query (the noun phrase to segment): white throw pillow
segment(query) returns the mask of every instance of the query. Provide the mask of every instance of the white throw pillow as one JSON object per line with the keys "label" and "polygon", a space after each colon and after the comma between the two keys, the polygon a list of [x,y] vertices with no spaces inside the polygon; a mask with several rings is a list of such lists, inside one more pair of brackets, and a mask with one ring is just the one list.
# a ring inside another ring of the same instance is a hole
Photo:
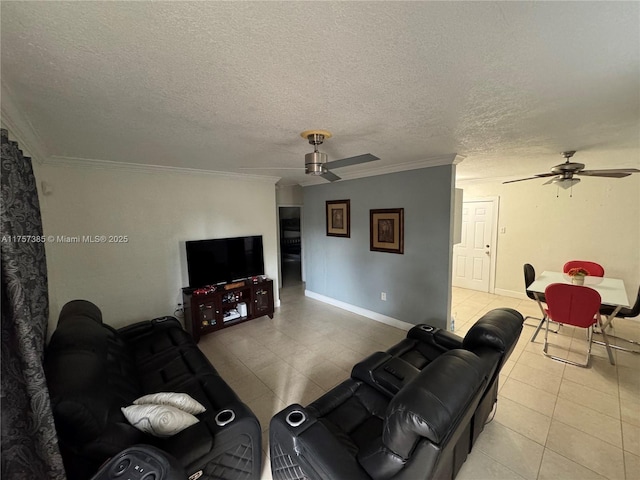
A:
{"label": "white throw pillow", "polygon": [[122,407],[121,410],[131,425],[144,432],[159,437],[169,437],[200,421],[196,417],[177,408],[165,405],[133,405],[126,407]]}
{"label": "white throw pillow", "polygon": [[132,403],[135,405],[151,404],[160,405],[167,405],[175,407],[183,411],[194,415],[202,413],[206,410],[205,407],[186,393],[160,392],[161,393],[149,394],[137,399]]}

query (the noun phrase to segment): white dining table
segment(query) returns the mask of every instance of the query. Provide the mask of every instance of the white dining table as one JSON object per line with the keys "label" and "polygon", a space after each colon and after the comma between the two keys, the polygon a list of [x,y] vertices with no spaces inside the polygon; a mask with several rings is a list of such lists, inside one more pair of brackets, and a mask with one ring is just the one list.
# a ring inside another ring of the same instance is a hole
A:
{"label": "white dining table", "polygon": [[[605,330],[623,307],[630,307],[628,298],[623,280],[607,277],[585,276],[584,286],[597,290],[601,297],[601,303],[604,305],[614,306],[614,310],[609,316],[603,316],[607,319],[601,325],[601,331]],[[562,283],[571,284],[571,278],[566,273],[551,271],[543,271],[527,289],[533,293],[542,311],[544,311],[538,294],[544,294],[546,287],[554,283]],[[611,365],[615,364],[612,353],[607,345],[607,350]],[[543,322],[541,322],[536,333],[541,327]]]}

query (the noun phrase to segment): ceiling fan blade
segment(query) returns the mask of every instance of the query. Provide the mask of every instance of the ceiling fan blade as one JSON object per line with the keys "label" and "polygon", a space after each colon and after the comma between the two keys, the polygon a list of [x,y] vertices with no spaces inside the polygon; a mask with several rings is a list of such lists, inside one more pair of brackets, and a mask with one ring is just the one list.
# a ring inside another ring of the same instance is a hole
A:
{"label": "ceiling fan blade", "polygon": [[342,178],[329,171],[327,171],[327,172],[321,175],[321,177],[331,182],[333,182],[341,179]]}
{"label": "ceiling fan blade", "polygon": [[277,167],[273,166],[275,167],[238,167],[239,170],[303,170],[299,167]]}
{"label": "ceiling fan blade", "polygon": [[379,157],[376,156],[369,153],[360,155],[341,159],[332,161],[326,163],[327,168],[333,169],[340,168],[372,161],[379,160]]}
{"label": "ceiling fan blade", "polygon": [[618,178],[622,178],[630,175],[633,173],[640,172],[640,170],[636,169],[606,169],[604,170],[583,170],[577,173],[578,175],[593,176],[603,177]]}
{"label": "ceiling fan blade", "polygon": [[503,182],[503,184],[512,183],[521,181],[534,179],[552,176],[558,175],[555,173],[545,173],[543,174],[537,174],[534,176],[515,180],[507,181]]}

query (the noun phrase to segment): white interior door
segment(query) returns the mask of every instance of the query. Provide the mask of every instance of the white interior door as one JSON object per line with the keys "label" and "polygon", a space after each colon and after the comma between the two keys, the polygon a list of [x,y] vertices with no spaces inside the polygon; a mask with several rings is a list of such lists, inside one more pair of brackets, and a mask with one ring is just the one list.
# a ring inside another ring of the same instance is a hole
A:
{"label": "white interior door", "polygon": [[454,286],[482,291],[489,292],[492,248],[492,232],[494,208],[494,201],[464,201],[462,211],[462,222],[461,243],[454,245],[453,252],[453,277],[452,282]]}

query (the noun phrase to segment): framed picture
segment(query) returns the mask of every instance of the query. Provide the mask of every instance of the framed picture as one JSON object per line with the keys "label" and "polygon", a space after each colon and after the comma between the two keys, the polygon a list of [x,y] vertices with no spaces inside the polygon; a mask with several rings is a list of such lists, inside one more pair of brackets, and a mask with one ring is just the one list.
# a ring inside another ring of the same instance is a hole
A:
{"label": "framed picture", "polygon": [[394,209],[380,209],[370,210],[370,250],[384,252],[402,254],[404,253],[404,208],[396,208]]}
{"label": "framed picture", "polygon": [[329,236],[343,237],[350,238],[350,200],[334,200],[332,201],[326,201],[326,235]]}

